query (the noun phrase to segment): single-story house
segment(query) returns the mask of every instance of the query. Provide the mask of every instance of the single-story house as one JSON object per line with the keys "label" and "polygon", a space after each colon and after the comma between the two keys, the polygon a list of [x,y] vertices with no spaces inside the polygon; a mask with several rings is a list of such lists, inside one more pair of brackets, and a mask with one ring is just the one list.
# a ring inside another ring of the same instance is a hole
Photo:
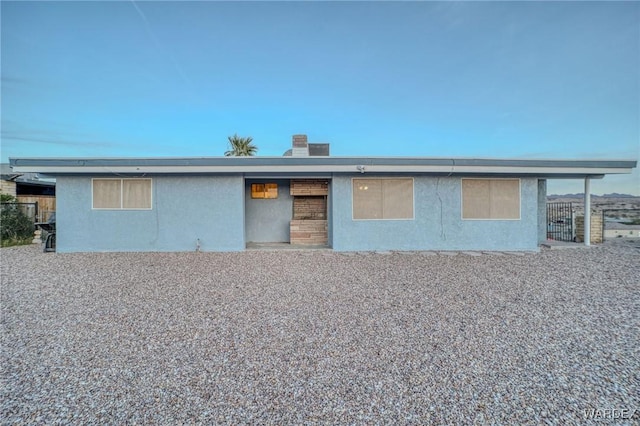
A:
{"label": "single-story house", "polygon": [[310,156],[305,135],[295,135],[291,156],[274,157],[141,158],[10,158],[14,172],[37,172],[55,177],[57,184],[57,251],[62,252],[120,251],[241,251],[255,243],[283,243],[329,247],[336,251],[441,250],[483,250],[536,251],[547,235],[546,206],[546,180],[550,178],[584,179],[587,195],[590,179],[616,173],[630,173],[637,161],[589,160],[538,160],[404,157],[352,157]]}

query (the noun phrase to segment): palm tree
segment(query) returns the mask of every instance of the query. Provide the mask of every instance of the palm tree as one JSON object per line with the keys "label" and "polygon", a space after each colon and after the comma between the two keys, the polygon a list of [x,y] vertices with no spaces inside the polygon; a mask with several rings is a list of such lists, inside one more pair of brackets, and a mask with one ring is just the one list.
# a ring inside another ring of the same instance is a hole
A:
{"label": "palm tree", "polygon": [[259,148],[252,144],[253,138],[249,137],[244,138],[240,137],[236,134],[228,137],[229,143],[231,149],[224,153],[225,156],[254,156]]}

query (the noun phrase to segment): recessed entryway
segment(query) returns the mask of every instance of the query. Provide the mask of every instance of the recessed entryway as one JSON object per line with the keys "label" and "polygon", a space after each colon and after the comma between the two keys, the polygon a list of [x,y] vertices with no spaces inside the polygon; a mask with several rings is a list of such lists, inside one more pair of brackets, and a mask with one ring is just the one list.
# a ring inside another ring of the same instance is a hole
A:
{"label": "recessed entryway", "polygon": [[286,179],[245,179],[245,242],[250,243],[289,243],[289,225],[293,204],[293,198],[290,193],[290,181]]}
{"label": "recessed entryway", "polygon": [[245,239],[247,248],[264,248],[266,244],[273,248],[283,248],[284,244],[302,248],[328,248],[328,193],[329,181],[325,179],[245,179]]}

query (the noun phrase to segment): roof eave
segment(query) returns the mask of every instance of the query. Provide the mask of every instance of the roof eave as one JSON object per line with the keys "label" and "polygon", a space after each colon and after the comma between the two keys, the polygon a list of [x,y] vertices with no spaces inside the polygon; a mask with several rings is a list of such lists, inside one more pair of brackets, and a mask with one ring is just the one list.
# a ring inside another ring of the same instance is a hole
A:
{"label": "roof eave", "polygon": [[537,176],[552,175],[563,176],[561,175],[581,176],[615,174],[631,174],[632,168],[595,168],[539,167],[511,167],[489,166],[396,166],[372,165],[361,168],[357,166],[338,166],[306,165],[304,166],[255,166],[251,167],[243,166],[173,166],[107,167],[84,167],[38,166],[37,171],[46,175],[82,174],[214,174],[269,173],[338,173],[347,174],[358,173],[362,175],[384,173],[411,174],[431,174],[462,175],[475,174],[479,175],[494,174],[525,175],[533,175]]}
{"label": "roof eave", "polygon": [[37,172],[49,175],[84,174],[191,174],[296,173],[350,173],[445,174],[449,175],[488,174],[551,176],[583,176],[631,173],[637,162],[621,160],[516,160],[494,159],[464,159],[389,157],[252,157],[232,158],[208,157],[210,158],[99,159],[10,159],[14,172]]}

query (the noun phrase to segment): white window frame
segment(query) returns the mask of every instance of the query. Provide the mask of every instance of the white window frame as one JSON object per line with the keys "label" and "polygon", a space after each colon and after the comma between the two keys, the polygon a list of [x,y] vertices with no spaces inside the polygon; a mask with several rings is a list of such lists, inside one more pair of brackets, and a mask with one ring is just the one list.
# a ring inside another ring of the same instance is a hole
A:
{"label": "white window frame", "polygon": [[[522,216],[522,185],[521,178],[511,178],[476,177],[470,177],[466,178],[461,178],[460,183],[460,216],[461,220],[468,221],[520,221]],[[517,218],[464,218],[463,211],[464,213],[464,204],[463,181],[466,180],[518,180],[518,213],[519,213]]]}
{"label": "white window frame", "polygon": [[[91,178],[91,204],[92,210],[97,210],[134,211],[138,211],[153,210],[153,178]],[[150,208],[124,208],[123,205],[124,182],[125,180],[129,181],[133,180],[142,181],[142,180],[150,182]],[[117,181],[121,181],[120,192],[120,207],[98,208],[94,207],[94,180],[106,181],[105,180]]]}
{"label": "white window frame", "polygon": [[[351,193],[352,220],[355,221],[411,221],[415,220],[415,179],[412,177],[351,177]],[[412,216],[409,218],[391,218],[387,219],[383,218],[377,219],[358,219],[354,217],[354,195],[353,191],[354,185],[354,180],[408,180],[410,179],[412,183]]]}

